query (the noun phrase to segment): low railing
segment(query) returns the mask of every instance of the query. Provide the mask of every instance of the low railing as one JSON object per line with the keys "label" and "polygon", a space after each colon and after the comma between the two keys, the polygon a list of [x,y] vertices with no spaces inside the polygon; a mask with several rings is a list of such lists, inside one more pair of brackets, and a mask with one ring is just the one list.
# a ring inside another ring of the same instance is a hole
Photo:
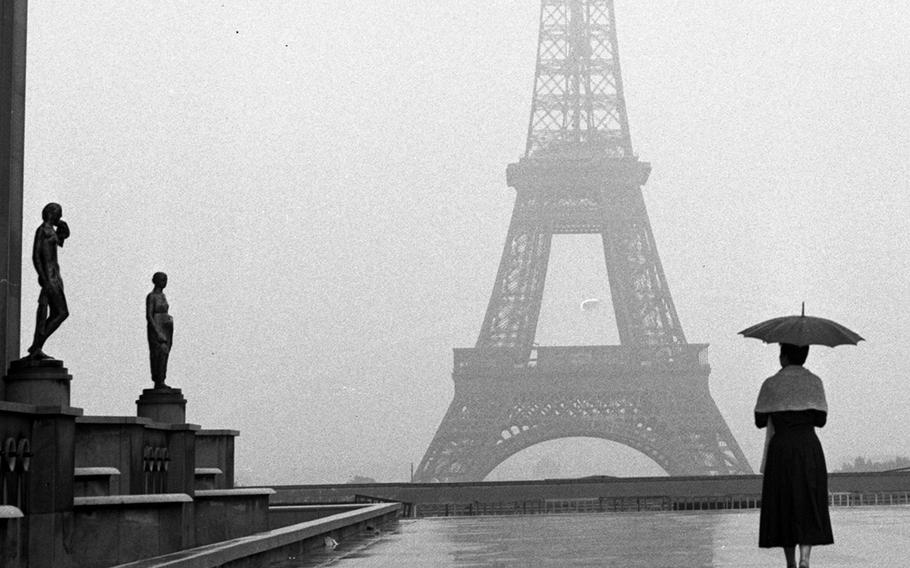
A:
{"label": "low railing", "polygon": [[885,506],[910,505],[910,492],[904,491],[900,492],[883,492],[865,493],[843,492],[835,492],[829,493],[829,502],[831,506],[845,506],[849,507],[862,506]]}
{"label": "low railing", "polygon": [[416,514],[420,517],[455,516],[506,515],[567,514],[617,512],[663,511],[672,510],[672,498],[665,496],[653,496],[649,497],[620,497],[561,499],[542,499],[494,502],[450,503],[422,503],[417,505]]}
{"label": "low railing", "polygon": [[[757,509],[761,507],[761,495],[724,495],[720,496],[700,496],[682,497],[660,496],[616,497],[562,499],[540,499],[493,502],[446,503],[422,503],[414,505],[416,516],[427,517],[502,515],[567,514],[619,512],[681,511],[707,511]],[[830,506],[887,506],[910,505],[910,492],[895,492],[858,493],[838,492],[829,493]]]}

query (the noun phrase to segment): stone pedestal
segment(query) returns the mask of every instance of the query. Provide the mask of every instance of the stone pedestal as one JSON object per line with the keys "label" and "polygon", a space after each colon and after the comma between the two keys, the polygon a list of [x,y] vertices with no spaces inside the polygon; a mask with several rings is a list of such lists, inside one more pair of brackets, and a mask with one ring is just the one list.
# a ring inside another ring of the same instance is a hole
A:
{"label": "stone pedestal", "polygon": [[148,418],[158,423],[186,424],[186,399],[182,396],[181,389],[171,388],[163,388],[161,389],[144,389],[137,402],[137,416]]}
{"label": "stone pedestal", "polygon": [[4,379],[6,390],[5,396],[7,401],[24,403],[36,406],[47,406],[70,407],[70,385],[72,377],[64,366],[62,360],[48,359],[41,360],[21,359],[12,362]]}

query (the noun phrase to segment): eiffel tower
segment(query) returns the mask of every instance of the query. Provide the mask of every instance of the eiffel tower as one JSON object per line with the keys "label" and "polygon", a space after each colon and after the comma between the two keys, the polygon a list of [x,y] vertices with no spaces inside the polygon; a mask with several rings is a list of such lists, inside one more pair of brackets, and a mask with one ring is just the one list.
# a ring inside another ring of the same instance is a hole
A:
{"label": "eiffel tower", "polygon": [[[671,475],[747,474],[753,472],[709,393],[706,344],[689,344],[685,339],[657,252],[641,189],[648,179],[651,167],[633,154],[622,83],[612,0],[542,0],[535,83],[525,156],[507,168],[507,184],[516,190],[516,201],[493,290],[475,348],[454,349],[454,398],[413,479],[422,482],[479,481],[513,454],[543,441],[569,437],[594,437],[621,443],[647,455]],[[552,237],[561,234],[600,234],[620,344],[599,346],[537,346],[534,341],[542,299]]]}

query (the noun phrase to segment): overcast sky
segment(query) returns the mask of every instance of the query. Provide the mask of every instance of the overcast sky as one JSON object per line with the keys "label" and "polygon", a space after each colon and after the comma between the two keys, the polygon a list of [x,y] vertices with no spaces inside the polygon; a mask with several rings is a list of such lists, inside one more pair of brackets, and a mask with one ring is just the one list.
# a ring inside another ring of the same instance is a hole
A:
{"label": "overcast sky", "polygon": [[[167,380],[186,395],[188,420],[208,428],[238,428],[238,478],[242,483],[341,482],[358,473],[386,481],[405,480],[428,446],[452,398],[452,347],[473,347],[490,295],[514,199],[504,169],[523,153],[532,92],[539,10],[535,0],[232,2],[131,2],[96,0],[29,3],[24,231],[23,348],[30,343],[38,290],[27,250],[45,202],[60,201],[73,235],[59,255],[72,315],[45,347],[73,373],[72,402],[89,414],[135,415],[135,398],[150,385],[143,304],[155,271],[165,271],[176,335]],[[905,3],[859,0],[778,3],[616,0],[623,77],[635,152],[654,168],[644,194],[667,279],[688,341],[711,344],[711,394],[756,469],[764,435],[751,424],[753,403],[762,379],[776,371],[777,349],[735,334],[750,323],[800,310],[838,320],[868,338],[858,347],[814,348],[806,365],[825,379],[831,411],[821,437],[832,469],[853,456],[909,455],[910,345],[910,201],[906,195],[910,166],[910,10]],[[608,293],[598,238],[559,236],[555,240],[537,341],[545,345],[616,343],[609,301],[597,312],[581,312],[579,302]],[[568,461],[557,473],[632,475],[660,470],[641,454],[604,441],[560,441],[516,455],[495,474],[528,471],[557,455]]]}

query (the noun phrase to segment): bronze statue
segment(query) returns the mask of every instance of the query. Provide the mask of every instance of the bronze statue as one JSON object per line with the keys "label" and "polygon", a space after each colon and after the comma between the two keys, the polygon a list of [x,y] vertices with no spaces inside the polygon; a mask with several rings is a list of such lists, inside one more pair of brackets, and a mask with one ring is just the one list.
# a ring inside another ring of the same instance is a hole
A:
{"label": "bronze statue", "polygon": [[146,302],[147,336],[149,348],[151,372],[155,390],[170,388],[165,383],[168,359],[172,345],[173,335],[173,318],[168,314],[169,306],[163,291],[167,284],[167,275],[162,272],[156,272],[152,278],[154,286],[152,291],[147,295]]}
{"label": "bronze statue", "polygon": [[33,343],[28,349],[29,359],[51,359],[42,350],[45,342],[59,327],[69,314],[57,257],[57,247],[62,247],[65,240],[71,235],[68,226],[62,219],[62,206],[56,203],[47,203],[42,212],[43,222],[36,231],[33,246],[32,260],[38,275],[38,281],[41,291],[39,296],[35,330]]}

